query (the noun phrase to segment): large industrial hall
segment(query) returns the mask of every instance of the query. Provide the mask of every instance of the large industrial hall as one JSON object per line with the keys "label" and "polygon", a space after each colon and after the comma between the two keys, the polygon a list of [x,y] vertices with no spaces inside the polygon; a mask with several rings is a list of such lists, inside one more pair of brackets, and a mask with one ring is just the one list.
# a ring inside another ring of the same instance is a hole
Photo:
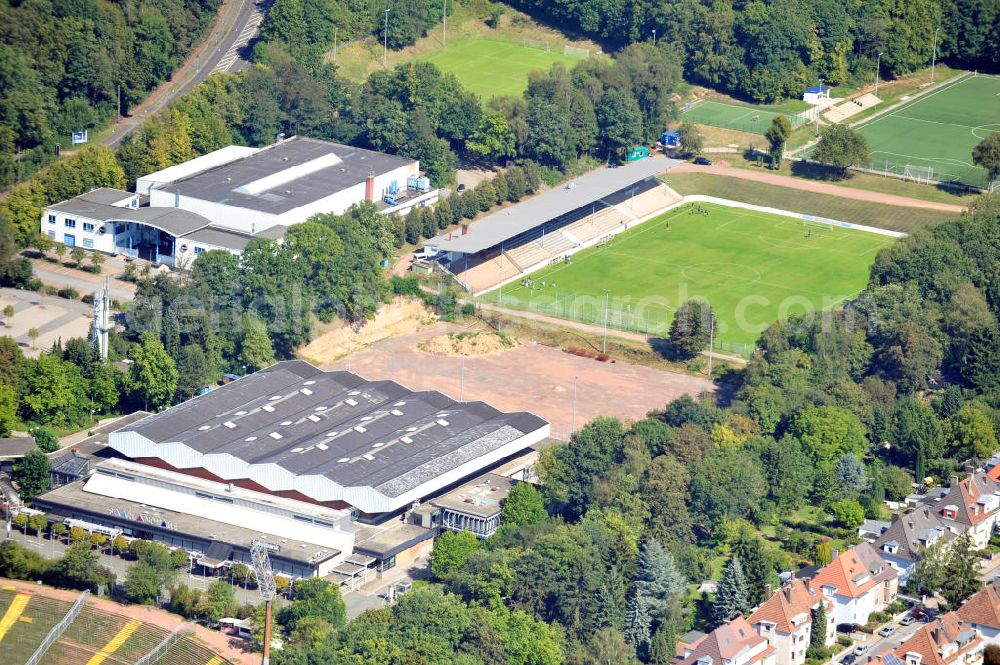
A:
{"label": "large industrial hall", "polygon": [[518,467],[512,463],[549,437],[549,423],[529,413],[504,413],[482,402],[460,402],[435,391],[414,392],[393,381],[370,381],[347,371],[325,372],[303,361],[285,361],[161,412],[132,422],[107,435],[107,446],[95,453],[91,475],[61,486],[36,499],[36,506],[75,525],[135,537],[153,538],[189,552],[193,563],[210,571],[248,560],[251,540],[267,541],[275,571],[290,577],[333,576],[349,584],[372,569],[385,569],[425,551],[439,530],[473,527],[478,536],[487,537],[499,524],[500,503],[513,481],[489,472]]}

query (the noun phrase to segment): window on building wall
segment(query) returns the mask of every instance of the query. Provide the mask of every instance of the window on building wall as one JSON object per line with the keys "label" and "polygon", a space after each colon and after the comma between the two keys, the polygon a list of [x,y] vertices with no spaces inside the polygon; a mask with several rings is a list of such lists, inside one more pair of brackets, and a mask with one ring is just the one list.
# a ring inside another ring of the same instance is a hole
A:
{"label": "window on building wall", "polygon": [[203,253],[206,249],[202,247],[195,247],[194,251],[195,255],[199,255]]}
{"label": "window on building wall", "polygon": [[76,246],[75,235],[69,234],[63,234],[63,243],[68,246],[72,247]]}
{"label": "window on building wall", "polygon": [[48,214],[48,223],[51,224],[55,224],[56,222],[56,215],[52,214]]}
{"label": "window on building wall", "polygon": [[85,222],[84,224],[83,222],[83,230],[86,232],[92,232],[94,229],[94,224]]}
{"label": "window on building wall", "polygon": [[56,236],[56,235],[55,231],[50,231],[52,230],[48,231],[48,235],[50,239],[55,240]]}
{"label": "window on building wall", "polygon": [[65,219],[64,222],[64,226],[67,228],[76,228],[76,220],[72,219]]}
{"label": "window on building wall", "polygon": [[87,238],[83,239],[83,247],[89,249],[93,249],[94,245],[94,243],[93,239],[92,239]]}

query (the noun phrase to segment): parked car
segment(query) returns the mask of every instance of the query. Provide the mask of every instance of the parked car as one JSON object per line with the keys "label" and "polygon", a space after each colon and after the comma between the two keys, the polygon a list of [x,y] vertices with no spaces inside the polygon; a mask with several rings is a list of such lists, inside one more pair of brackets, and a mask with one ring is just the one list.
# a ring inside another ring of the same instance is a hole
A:
{"label": "parked car", "polygon": [[849,634],[856,632],[860,628],[860,624],[854,624],[846,623],[844,624],[837,624],[836,631],[840,633]]}
{"label": "parked car", "polygon": [[911,625],[916,621],[915,617],[911,615],[907,615],[900,620],[900,626],[907,626]]}
{"label": "parked car", "polygon": [[712,161],[708,158],[699,156],[694,159],[694,164],[699,165],[712,165]]}
{"label": "parked car", "polygon": [[864,655],[869,649],[869,645],[865,644],[860,644],[854,649],[853,653],[856,657]]}
{"label": "parked car", "polygon": [[856,658],[853,654],[848,654],[840,661],[841,665],[851,665],[855,662]]}
{"label": "parked car", "polygon": [[891,635],[895,632],[895,628],[890,625],[886,625],[878,631],[878,635],[884,638]]}
{"label": "parked car", "polygon": [[467,186],[463,183],[459,183],[457,187],[457,192],[461,193],[465,191]]}
{"label": "parked car", "polygon": [[918,607],[911,612],[911,615],[913,618],[918,620],[927,617],[927,611],[923,608]]}

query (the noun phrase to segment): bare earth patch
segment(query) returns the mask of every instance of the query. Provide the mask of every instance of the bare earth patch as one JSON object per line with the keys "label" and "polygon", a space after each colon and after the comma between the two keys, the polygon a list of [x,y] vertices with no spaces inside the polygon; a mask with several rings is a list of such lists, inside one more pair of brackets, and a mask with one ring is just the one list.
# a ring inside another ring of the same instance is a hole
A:
{"label": "bare earth patch", "polygon": [[519,342],[515,338],[504,336],[491,332],[461,332],[457,333],[448,333],[430,338],[418,344],[418,349],[429,353],[453,356],[476,356],[487,355],[519,346]]}
{"label": "bare earth patch", "polygon": [[380,308],[375,318],[367,322],[358,331],[341,323],[327,327],[326,332],[320,327],[320,334],[307,345],[298,350],[298,357],[318,365],[337,360],[387,338],[414,333],[437,319],[436,315],[430,312],[422,302],[411,299],[396,299],[390,304]]}

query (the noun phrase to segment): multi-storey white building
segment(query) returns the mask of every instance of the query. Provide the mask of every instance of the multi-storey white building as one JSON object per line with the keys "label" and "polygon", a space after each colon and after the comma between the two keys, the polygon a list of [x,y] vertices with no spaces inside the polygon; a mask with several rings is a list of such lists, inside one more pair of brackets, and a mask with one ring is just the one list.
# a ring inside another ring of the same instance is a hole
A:
{"label": "multi-storey white building", "polygon": [[439,194],[421,174],[416,160],[303,137],[294,137],[261,149],[231,146],[137,179],[137,194],[105,187],[47,207],[40,221],[41,231],[57,242],[118,255],[133,256],[173,267],[185,265],[206,249],[224,249],[238,254],[253,237],[280,239],[288,226],[302,222],[317,213],[342,213],[355,204],[370,200],[384,214],[405,214],[412,208],[436,203]]}
{"label": "multi-storey white building", "polygon": [[808,580],[792,579],[764,601],[747,619],[761,637],[765,638],[775,651],[775,665],[800,665],[805,662],[814,627],[813,614],[822,604],[828,617],[823,628],[823,645],[832,645],[835,639],[835,624],[833,620],[833,601],[825,597]]}

